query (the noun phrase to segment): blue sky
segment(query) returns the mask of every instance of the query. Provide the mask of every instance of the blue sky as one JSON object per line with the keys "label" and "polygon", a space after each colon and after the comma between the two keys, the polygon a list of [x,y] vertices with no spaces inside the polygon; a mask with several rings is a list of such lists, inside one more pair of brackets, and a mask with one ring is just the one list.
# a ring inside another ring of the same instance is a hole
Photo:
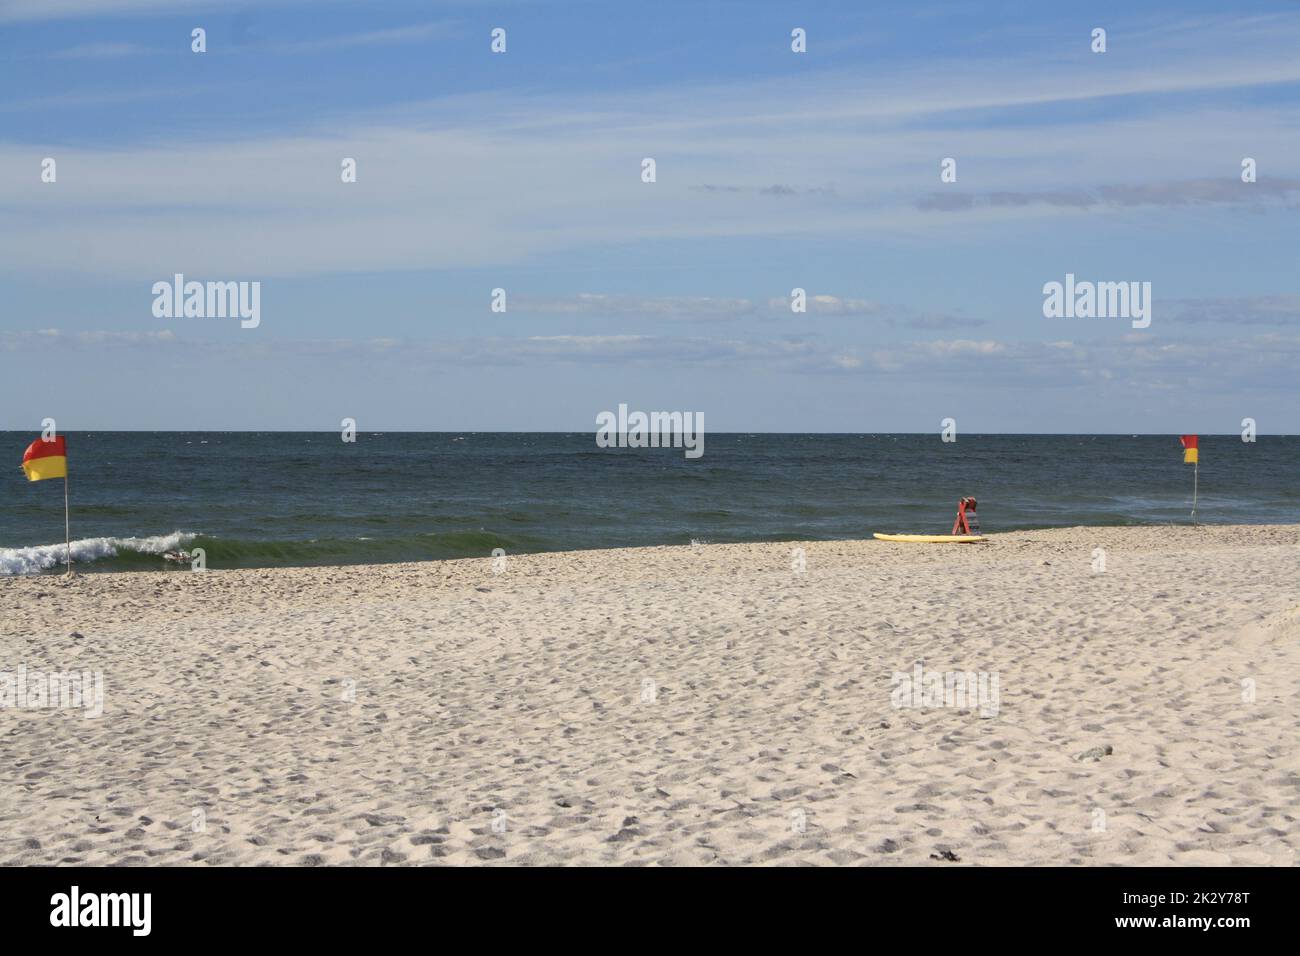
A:
{"label": "blue sky", "polygon": [[[949,416],[966,432],[1234,432],[1249,415],[1264,433],[1295,433],[1300,406],[1300,281],[1296,277],[1300,200],[1300,11],[1294,3],[1253,4],[1225,14],[1218,4],[1020,4],[702,3],[212,2],[179,0],[0,0],[0,428],[137,428],[332,429],[351,416],[365,429],[593,429],[597,412],[618,407],[702,411],[710,431],[933,431]],[[262,324],[250,330],[227,318],[155,319],[150,286],[180,271],[189,279],[262,282]],[[1093,281],[1150,281],[1153,322],[1140,332],[1123,319],[1045,319],[1042,286],[1070,274]],[[817,297],[806,314],[791,314],[786,299],[796,286]],[[206,28],[208,53],[190,52],[192,28]],[[358,160],[358,182],[340,182],[342,158]],[[507,53],[490,53],[492,28],[507,30]],[[957,159],[957,182],[940,183],[942,158]],[[792,28],[807,30],[807,54],[790,51]],[[40,182],[42,158],[57,160],[57,183]],[[507,313],[490,312],[491,289],[506,289]],[[1257,161],[1258,182],[1240,182],[1242,158]],[[1107,52],[1090,51],[1092,28],[1107,29]],[[641,182],[642,158],[657,160],[657,182]]]}

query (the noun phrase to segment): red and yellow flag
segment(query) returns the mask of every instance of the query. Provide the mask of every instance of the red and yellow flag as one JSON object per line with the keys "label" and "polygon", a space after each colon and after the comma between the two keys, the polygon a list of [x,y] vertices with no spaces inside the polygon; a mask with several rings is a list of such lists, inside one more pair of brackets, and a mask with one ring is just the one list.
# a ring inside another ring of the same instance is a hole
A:
{"label": "red and yellow flag", "polygon": [[1184,435],[1180,437],[1182,445],[1184,449],[1184,463],[1198,463],[1198,436],[1194,435]]}
{"label": "red and yellow flag", "polygon": [[39,439],[32,443],[25,451],[22,462],[22,467],[29,481],[35,481],[52,478],[67,477],[67,462],[65,440],[64,436],[57,436],[51,440]]}

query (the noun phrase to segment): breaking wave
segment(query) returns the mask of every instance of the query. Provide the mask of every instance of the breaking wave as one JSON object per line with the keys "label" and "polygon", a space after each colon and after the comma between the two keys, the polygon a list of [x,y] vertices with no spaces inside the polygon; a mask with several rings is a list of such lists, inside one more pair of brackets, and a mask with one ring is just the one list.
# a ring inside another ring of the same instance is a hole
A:
{"label": "breaking wave", "polygon": [[[546,542],[525,535],[506,536],[484,531],[459,531],[379,537],[368,536],[279,539],[217,538],[189,532],[177,531],[167,535],[144,537],[101,537],[72,541],[72,561],[86,570],[143,570],[185,567],[164,562],[160,556],[168,550],[203,548],[208,569],[317,565],[322,564],[358,564],[490,556],[494,548],[501,547],[513,553],[546,549]],[[64,543],[17,548],[0,549],[0,576],[37,573],[61,568],[66,560]]]}
{"label": "breaking wave", "polygon": [[[84,564],[104,559],[153,556],[184,546],[196,538],[194,533],[176,531],[166,535],[143,537],[97,537],[71,541],[71,556],[74,564]],[[16,548],[0,548],[0,575],[28,574],[50,569],[64,564],[67,556],[67,544],[60,543]]]}

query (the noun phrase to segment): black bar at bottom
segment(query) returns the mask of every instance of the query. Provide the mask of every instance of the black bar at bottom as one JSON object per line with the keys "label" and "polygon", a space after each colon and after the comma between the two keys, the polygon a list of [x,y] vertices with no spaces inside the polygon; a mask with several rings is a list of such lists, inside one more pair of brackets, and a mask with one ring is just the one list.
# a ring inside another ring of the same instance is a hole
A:
{"label": "black bar at bottom", "polygon": [[1131,938],[1143,945],[1162,940],[1184,942],[1195,936],[1228,945],[1245,938],[1277,937],[1294,923],[1289,907],[1293,874],[1284,869],[1228,868],[981,869],[949,868],[725,872],[563,869],[330,868],[0,869],[0,913],[9,945],[32,937],[53,941],[76,931],[79,940],[102,939],[221,942],[375,943],[375,931],[443,934],[475,925],[494,941],[518,932],[532,945],[612,925],[649,943],[673,926],[698,925],[700,938],[761,932],[793,922],[812,932],[837,930],[883,942],[890,926],[910,926],[931,941],[966,939],[972,930],[990,940],[1044,932],[1060,942]]}

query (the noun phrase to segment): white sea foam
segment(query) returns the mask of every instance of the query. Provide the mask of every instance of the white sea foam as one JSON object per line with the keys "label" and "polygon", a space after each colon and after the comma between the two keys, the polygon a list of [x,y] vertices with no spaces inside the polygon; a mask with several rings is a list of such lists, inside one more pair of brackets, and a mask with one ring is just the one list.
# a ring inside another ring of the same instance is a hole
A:
{"label": "white sea foam", "polygon": [[[101,537],[75,540],[70,543],[73,563],[83,563],[117,555],[121,550],[149,554],[159,554],[185,545],[196,537],[194,533],[177,531],[167,535],[143,537]],[[61,565],[66,561],[67,548],[64,543],[16,548],[0,548],[0,575],[29,574]]]}

